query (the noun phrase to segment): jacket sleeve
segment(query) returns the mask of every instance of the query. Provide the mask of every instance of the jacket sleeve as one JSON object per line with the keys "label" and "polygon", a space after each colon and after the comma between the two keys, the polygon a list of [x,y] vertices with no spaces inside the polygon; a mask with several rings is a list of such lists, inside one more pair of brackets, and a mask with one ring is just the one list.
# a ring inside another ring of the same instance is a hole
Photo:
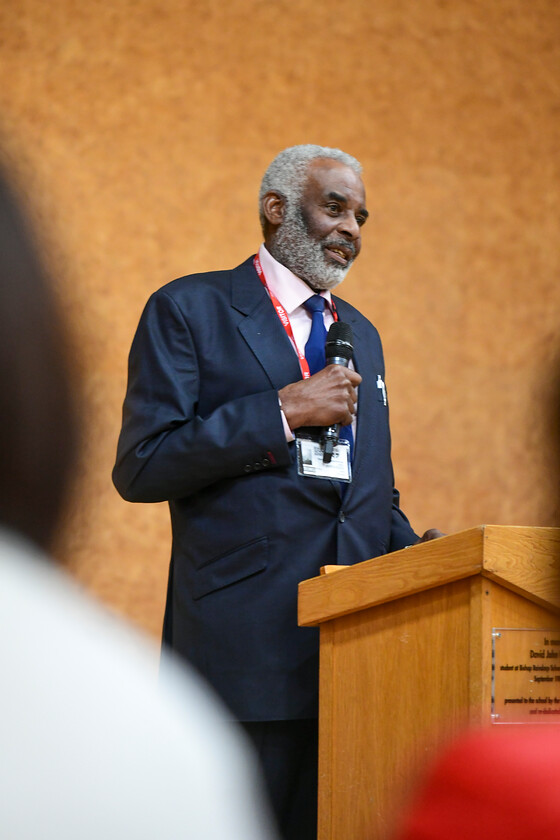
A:
{"label": "jacket sleeve", "polygon": [[157,502],[185,497],[220,480],[238,477],[249,472],[288,466],[291,461],[280,414],[277,391],[272,388],[258,393],[236,397],[232,388],[232,398],[203,417],[197,413],[200,390],[199,365],[195,343],[185,316],[171,296],[161,290],[150,298],[142,316],[130,351],[128,385],[123,408],[123,422],[118,444],[116,464],[113,470],[113,482],[123,499],[139,502]]}
{"label": "jacket sleeve", "polygon": [[419,538],[412,528],[407,517],[399,507],[400,497],[398,489],[394,488],[393,491],[392,517],[391,524],[391,535],[389,549],[390,552],[399,550],[408,546],[415,544]]}

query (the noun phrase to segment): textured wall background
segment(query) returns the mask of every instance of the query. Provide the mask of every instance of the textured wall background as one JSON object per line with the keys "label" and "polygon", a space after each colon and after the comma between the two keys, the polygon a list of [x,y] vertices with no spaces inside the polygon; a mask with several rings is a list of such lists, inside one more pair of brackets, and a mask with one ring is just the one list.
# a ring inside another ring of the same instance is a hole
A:
{"label": "textured wall background", "polygon": [[547,413],[558,361],[560,201],[560,4],[555,0],[356,0],[346,3],[279,0],[119,0],[115,2],[64,0],[5,0],[0,6],[0,118],[5,156],[30,202],[72,329],[84,397],[85,455],[73,507],[58,554],[89,588],[157,636],[160,630],[169,552],[169,529],[165,505],[131,506],[120,500],[110,481],[125,385],[126,357],[140,312],[151,291],[179,274],[237,264],[260,244],[255,198],[263,169],[280,148],[304,141],[341,146],[363,162],[370,212],[362,256],[339,291],[375,322],[384,338],[397,481],[404,507],[418,531],[434,525],[450,532],[480,524],[558,524],[557,475],[552,469]]}

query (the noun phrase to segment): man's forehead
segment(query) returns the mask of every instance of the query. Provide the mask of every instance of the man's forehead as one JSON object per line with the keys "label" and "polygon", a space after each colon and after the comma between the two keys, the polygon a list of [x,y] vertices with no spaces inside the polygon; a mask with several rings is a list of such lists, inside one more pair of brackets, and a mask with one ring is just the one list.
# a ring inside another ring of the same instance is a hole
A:
{"label": "man's forehead", "polygon": [[307,169],[307,176],[304,189],[304,193],[320,191],[323,195],[327,196],[332,192],[336,192],[345,196],[355,197],[360,203],[365,204],[365,187],[359,174],[351,167],[339,161],[327,158],[318,158],[311,161]]}

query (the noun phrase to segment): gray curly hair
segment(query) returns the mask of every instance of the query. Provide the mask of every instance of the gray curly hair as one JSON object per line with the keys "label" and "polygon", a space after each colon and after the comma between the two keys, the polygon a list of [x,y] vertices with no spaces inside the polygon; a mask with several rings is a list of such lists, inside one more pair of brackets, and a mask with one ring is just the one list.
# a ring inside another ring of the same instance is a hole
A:
{"label": "gray curly hair", "polygon": [[262,229],[265,233],[266,220],[262,207],[262,200],[265,194],[272,191],[283,196],[288,205],[294,206],[300,201],[305,183],[307,169],[311,161],[322,158],[334,160],[344,164],[352,169],[361,177],[362,166],[354,157],[338,149],[309,144],[304,144],[287,148],[278,154],[270,164],[262,178],[259,195],[259,215]]}

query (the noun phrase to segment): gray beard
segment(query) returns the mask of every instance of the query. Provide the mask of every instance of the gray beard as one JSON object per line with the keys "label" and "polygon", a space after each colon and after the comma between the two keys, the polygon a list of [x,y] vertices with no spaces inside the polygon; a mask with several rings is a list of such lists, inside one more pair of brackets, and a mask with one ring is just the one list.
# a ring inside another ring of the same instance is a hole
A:
{"label": "gray beard", "polygon": [[299,210],[288,207],[283,221],[276,231],[272,256],[298,277],[303,280],[315,291],[332,290],[343,281],[351,265],[351,261],[347,266],[338,265],[327,260],[323,249],[326,244],[336,246],[336,240],[318,242],[310,236],[304,220]]}

